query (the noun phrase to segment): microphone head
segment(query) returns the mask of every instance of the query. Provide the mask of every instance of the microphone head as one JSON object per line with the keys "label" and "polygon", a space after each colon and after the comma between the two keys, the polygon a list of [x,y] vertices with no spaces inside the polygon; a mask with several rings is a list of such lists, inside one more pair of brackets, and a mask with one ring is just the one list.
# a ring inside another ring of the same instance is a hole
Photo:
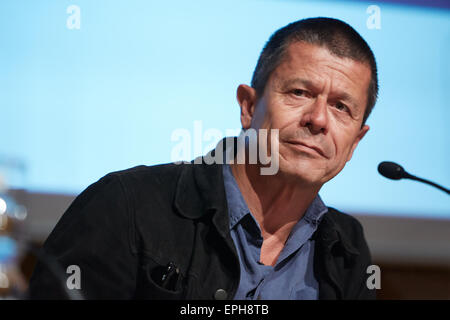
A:
{"label": "microphone head", "polygon": [[397,180],[401,179],[406,177],[406,173],[402,166],[396,163],[387,161],[383,161],[385,162],[381,162],[378,166],[378,172],[385,177],[390,179]]}

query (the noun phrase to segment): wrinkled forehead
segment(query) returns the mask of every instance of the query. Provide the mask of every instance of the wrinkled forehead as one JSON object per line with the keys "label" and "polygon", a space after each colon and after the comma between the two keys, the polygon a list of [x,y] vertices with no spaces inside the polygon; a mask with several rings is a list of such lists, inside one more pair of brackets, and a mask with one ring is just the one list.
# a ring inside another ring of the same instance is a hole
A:
{"label": "wrinkled forehead", "polygon": [[339,57],[331,53],[326,47],[302,42],[294,42],[288,46],[280,62],[268,79],[273,89],[280,90],[290,85],[302,82],[310,86],[319,88],[324,85],[326,81],[332,80],[333,84],[333,89],[351,97],[356,103],[365,105],[367,101],[368,92],[371,76],[371,72],[369,64],[351,59],[346,57]]}
{"label": "wrinkled forehead", "polygon": [[298,72],[311,71],[323,72],[328,68],[329,71],[337,71],[336,75],[341,74],[353,82],[357,79],[356,83],[360,84],[362,80],[366,80],[370,81],[371,71],[368,63],[358,61],[348,57],[341,57],[334,54],[326,47],[304,42],[292,42],[286,49],[279,64],[274,71],[278,71],[283,70],[282,74],[278,73],[279,76],[294,74]]}

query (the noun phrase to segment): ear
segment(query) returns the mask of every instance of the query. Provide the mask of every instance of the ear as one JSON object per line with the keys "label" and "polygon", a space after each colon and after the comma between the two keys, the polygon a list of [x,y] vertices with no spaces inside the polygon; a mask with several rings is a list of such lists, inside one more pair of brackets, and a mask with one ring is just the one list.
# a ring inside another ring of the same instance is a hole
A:
{"label": "ear", "polygon": [[237,99],[240,106],[241,111],[240,116],[242,127],[244,129],[250,128],[251,123],[253,116],[256,104],[256,90],[248,85],[240,84],[237,89]]}
{"label": "ear", "polygon": [[354,141],[350,152],[348,157],[347,162],[352,158],[353,153],[356,148],[358,144],[363,138],[369,130],[371,128],[367,125],[364,125],[360,130],[360,131]]}

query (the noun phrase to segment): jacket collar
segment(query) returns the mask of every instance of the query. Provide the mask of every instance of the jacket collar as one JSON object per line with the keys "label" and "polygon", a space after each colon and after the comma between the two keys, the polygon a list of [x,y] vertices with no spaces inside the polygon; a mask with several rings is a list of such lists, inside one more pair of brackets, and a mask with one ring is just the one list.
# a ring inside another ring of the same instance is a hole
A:
{"label": "jacket collar", "polygon": [[222,164],[208,164],[204,163],[198,164],[193,162],[184,165],[183,163],[175,194],[174,205],[182,216],[192,219],[198,219],[211,210],[219,208],[226,204],[225,192],[223,180],[222,168]]}
{"label": "jacket collar", "polygon": [[212,217],[212,221],[220,235],[226,239],[232,241],[229,232],[229,222],[228,209],[224,184],[222,164],[212,163],[211,165],[206,158],[214,157],[216,148],[222,148],[224,151],[226,146],[225,142],[227,138],[225,138],[218,143],[215,149],[211,150],[207,155],[200,157],[183,166],[176,190],[174,202],[174,206],[182,216],[191,219],[197,219],[208,216]]}
{"label": "jacket collar", "polygon": [[217,163],[207,164],[206,158],[214,157],[215,153],[215,149],[222,148],[225,150],[226,146],[225,142],[227,138],[225,138],[217,144],[216,148],[210,151],[207,155],[197,158],[189,163],[182,164],[181,174],[179,178],[175,195],[174,204],[180,214],[188,218],[195,219],[199,218],[211,210],[221,208],[226,204],[226,197],[223,179],[222,165]]}
{"label": "jacket collar", "polygon": [[347,258],[351,258],[360,254],[360,253],[353,245],[346,232],[342,228],[341,224],[337,220],[336,215],[343,214],[330,207],[329,206],[327,214],[325,214],[315,236],[316,239],[320,240],[323,244],[326,249],[331,250],[334,245],[338,244],[345,250]]}

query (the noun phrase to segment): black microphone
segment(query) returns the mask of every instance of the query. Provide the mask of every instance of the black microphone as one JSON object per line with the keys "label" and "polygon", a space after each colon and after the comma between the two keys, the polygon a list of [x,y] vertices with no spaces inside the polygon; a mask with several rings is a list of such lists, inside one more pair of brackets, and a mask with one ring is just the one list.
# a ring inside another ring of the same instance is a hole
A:
{"label": "black microphone", "polygon": [[435,187],[449,194],[450,194],[450,190],[443,187],[435,183],[428,180],[417,177],[406,172],[403,167],[396,163],[387,161],[382,161],[378,166],[378,172],[385,177],[391,179],[395,180],[399,180],[403,178],[417,181],[425,183]]}

